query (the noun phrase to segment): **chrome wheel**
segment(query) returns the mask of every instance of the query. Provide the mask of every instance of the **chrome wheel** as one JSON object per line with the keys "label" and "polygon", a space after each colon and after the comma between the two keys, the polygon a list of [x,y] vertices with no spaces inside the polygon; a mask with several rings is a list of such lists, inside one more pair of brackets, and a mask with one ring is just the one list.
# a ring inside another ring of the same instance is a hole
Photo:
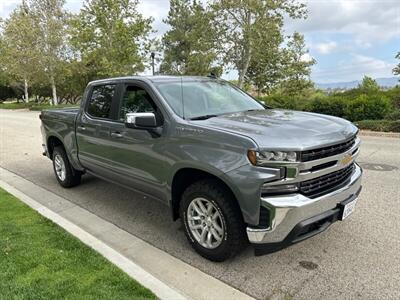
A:
{"label": "chrome wheel", "polygon": [[65,163],[61,155],[57,154],[54,157],[54,161],[55,171],[58,178],[62,181],[64,181],[66,177],[66,168]]}
{"label": "chrome wheel", "polygon": [[199,244],[208,249],[213,249],[218,247],[221,243],[224,237],[225,232],[224,223],[221,215],[219,211],[212,202],[204,198],[196,198],[191,201],[188,207],[187,212],[187,220],[190,231],[193,236]]}

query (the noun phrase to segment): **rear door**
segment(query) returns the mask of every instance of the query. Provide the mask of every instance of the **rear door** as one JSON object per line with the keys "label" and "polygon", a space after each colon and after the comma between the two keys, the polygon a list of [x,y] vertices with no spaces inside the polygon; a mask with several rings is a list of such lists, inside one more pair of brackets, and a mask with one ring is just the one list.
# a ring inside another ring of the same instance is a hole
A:
{"label": "rear door", "polygon": [[76,127],[76,132],[78,148],[78,156],[81,163],[88,170],[105,177],[111,176],[110,171],[110,152],[111,148],[110,127],[115,116],[118,86],[117,84],[111,83],[92,86],[89,92],[87,100],[83,111],[77,120]]}

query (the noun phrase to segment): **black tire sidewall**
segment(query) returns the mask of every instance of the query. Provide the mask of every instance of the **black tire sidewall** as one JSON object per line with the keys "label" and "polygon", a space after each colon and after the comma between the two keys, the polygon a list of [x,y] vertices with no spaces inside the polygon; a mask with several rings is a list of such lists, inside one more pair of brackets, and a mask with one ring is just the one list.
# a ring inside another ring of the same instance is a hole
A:
{"label": "black tire sidewall", "polygon": [[[233,235],[231,231],[233,226],[232,222],[236,222],[238,220],[230,220],[224,210],[226,203],[231,200],[226,197],[219,197],[212,192],[192,190],[191,189],[183,194],[180,207],[180,214],[184,228],[185,233],[192,247],[202,256],[213,261],[219,262],[228,259],[233,254],[232,251],[232,237]],[[220,213],[224,228],[224,235],[221,243],[218,247],[211,249],[206,248],[196,241],[189,228],[187,217],[187,211],[190,204],[195,198],[203,198],[211,202]]]}
{"label": "black tire sidewall", "polygon": [[[53,160],[53,170],[56,178],[60,185],[66,188],[71,187],[77,185],[80,181],[80,177],[78,174],[74,174],[65,151],[64,148],[60,147],[55,147],[53,153],[52,162]],[[55,159],[56,155],[59,155],[63,161],[65,165],[66,173],[65,179],[61,180],[58,176],[56,172],[55,163]]]}

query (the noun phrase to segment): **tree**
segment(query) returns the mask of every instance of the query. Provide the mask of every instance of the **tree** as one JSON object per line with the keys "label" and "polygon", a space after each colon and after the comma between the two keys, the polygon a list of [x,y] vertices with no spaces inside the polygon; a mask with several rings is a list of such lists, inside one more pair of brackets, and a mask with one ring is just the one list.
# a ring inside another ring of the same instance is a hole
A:
{"label": "tree", "polygon": [[283,56],[284,60],[284,65],[283,70],[285,78],[281,85],[284,93],[291,96],[303,94],[306,90],[312,88],[313,84],[310,78],[311,70],[311,66],[317,62],[308,56],[308,51],[305,45],[304,36],[297,32],[294,33],[289,40]]}
{"label": "tree", "polygon": [[[393,74],[396,75],[400,75],[400,62],[393,70]],[[395,58],[400,60],[400,52],[398,52],[396,56],[395,57]]]}
{"label": "tree", "polygon": [[284,75],[283,70],[285,62],[283,50],[280,46],[284,39],[280,31],[280,27],[270,21],[265,24],[265,31],[260,32],[262,43],[255,43],[255,51],[253,51],[253,56],[250,62],[246,77],[245,82],[249,83],[255,87],[259,95],[262,93],[267,93],[274,89],[277,85],[282,80]]}
{"label": "tree", "polygon": [[215,18],[214,26],[218,29],[218,35],[220,38],[221,52],[226,65],[232,65],[238,72],[239,86],[242,87],[247,75],[249,67],[255,57],[259,57],[262,50],[260,46],[264,44],[263,38],[269,35],[264,31],[272,29],[275,34],[277,28],[282,29],[284,17],[287,15],[292,18],[298,18],[306,16],[305,5],[291,0],[214,0],[212,6],[214,12]]}
{"label": "tree", "polygon": [[52,92],[52,100],[51,104],[56,105],[58,104],[56,81],[59,74],[58,69],[60,65],[65,58],[66,52],[66,34],[67,30],[66,26],[68,15],[64,9],[65,0],[31,0],[31,4],[30,6],[34,20],[34,24],[38,31],[37,48],[40,53],[39,63],[42,69],[48,77]]}
{"label": "tree", "polygon": [[358,86],[358,89],[362,92],[366,94],[379,91],[380,88],[377,82],[373,78],[366,76],[365,75],[362,81]]}
{"label": "tree", "polygon": [[216,66],[217,54],[215,44],[216,36],[216,32],[210,24],[213,15],[203,7],[200,2],[193,0],[171,0],[168,17],[163,21],[172,28],[165,33],[162,39],[164,57],[160,69],[161,73],[188,75],[206,75],[216,71],[222,73]]}
{"label": "tree", "polygon": [[143,45],[148,42],[151,28],[152,19],[143,17],[137,10],[138,4],[138,0],[87,0],[79,14],[71,21],[71,43],[73,47],[78,53],[78,57],[87,69],[87,75],[90,80],[103,77],[130,75],[135,74],[144,70],[145,51]]}
{"label": "tree", "polygon": [[23,83],[24,100],[27,102],[29,99],[29,86],[32,80],[36,77],[38,72],[37,67],[39,60],[39,54],[37,44],[38,35],[39,33],[34,21],[33,16],[25,1],[13,11],[8,19],[3,22],[1,27],[3,31],[2,36],[2,41],[0,45],[0,61],[2,66],[3,72],[7,73],[17,81],[22,81]]}

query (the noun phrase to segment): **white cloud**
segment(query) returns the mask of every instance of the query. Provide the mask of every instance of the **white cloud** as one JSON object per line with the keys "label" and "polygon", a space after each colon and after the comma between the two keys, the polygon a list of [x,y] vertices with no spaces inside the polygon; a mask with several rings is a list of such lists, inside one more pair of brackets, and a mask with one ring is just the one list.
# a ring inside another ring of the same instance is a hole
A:
{"label": "white cloud", "polygon": [[287,20],[286,28],[290,32],[294,30],[301,32],[343,33],[352,35],[360,42],[374,44],[377,42],[384,42],[394,38],[400,37],[400,6],[398,0],[337,0],[333,1],[327,0],[309,0],[305,2],[309,12],[307,20]]}
{"label": "white cloud", "polygon": [[305,62],[309,62],[313,60],[313,58],[310,54],[306,53],[305,54],[301,56],[300,60]]}
{"label": "white cloud", "polygon": [[19,0],[3,0],[1,1],[0,2],[0,17],[2,18],[6,18],[17,5],[21,3],[21,1]]}
{"label": "white cloud", "polygon": [[322,43],[318,43],[312,46],[318,53],[323,54],[328,54],[330,53],[337,48],[337,43],[333,41],[329,41],[331,42]]}
{"label": "white cloud", "polygon": [[353,66],[355,66],[358,70],[358,72],[374,77],[381,77],[390,76],[391,74],[392,69],[394,65],[386,61],[372,57],[363,55],[355,54],[353,54],[354,60]]}
{"label": "white cloud", "polygon": [[163,19],[167,17],[169,9],[169,0],[143,0],[139,2],[138,11],[146,17],[153,17],[153,28],[157,31],[154,36],[160,36],[169,29],[167,24],[163,23]]}
{"label": "white cloud", "polygon": [[312,76],[314,78],[319,82],[325,82],[348,81],[357,80],[361,78],[365,75],[375,78],[384,77],[392,77],[392,70],[395,64],[391,62],[373,57],[353,53],[344,59],[338,61],[337,65],[328,69],[329,68],[314,68]]}

